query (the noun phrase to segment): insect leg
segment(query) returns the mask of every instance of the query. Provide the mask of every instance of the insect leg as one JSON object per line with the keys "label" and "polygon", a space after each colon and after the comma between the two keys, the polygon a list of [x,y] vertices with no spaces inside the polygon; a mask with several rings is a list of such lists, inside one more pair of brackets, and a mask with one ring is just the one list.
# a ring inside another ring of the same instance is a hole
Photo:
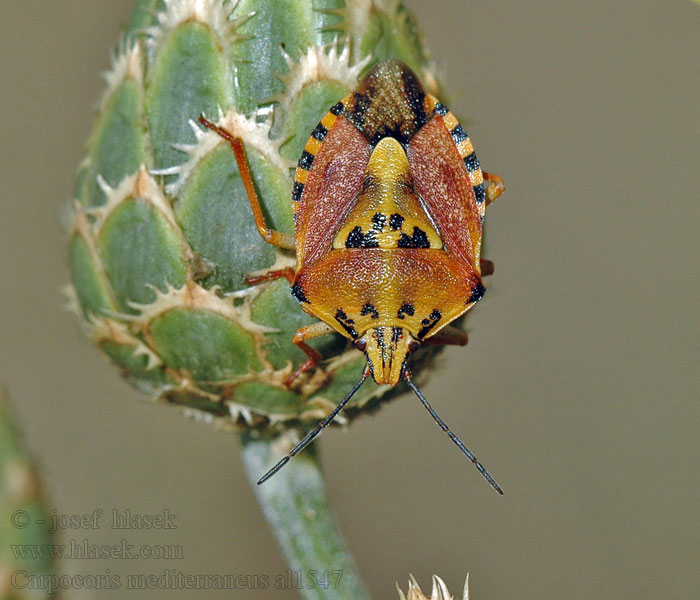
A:
{"label": "insect leg", "polygon": [[295,275],[294,268],[288,267],[283,269],[269,271],[260,275],[250,276],[246,277],[245,280],[247,284],[252,285],[258,284],[267,281],[277,279],[283,277],[289,281],[290,285],[294,285]]}
{"label": "insect leg", "polygon": [[283,458],[264,475],[259,480],[256,484],[260,485],[266,481],[286,465],[289,460],[308,446],[315,437],[321,433],[322,429],[328,426],[344,407],[364,382],[370,373],[368,364],[364,370],[361,378],[336,407],[316,428],[311,431]]}
{"label": "insect leg", "polygon": [[208,120],[203,115],[198,118],[201,124],[215,132],[228,142],[232,147],[239,170],[251,207],[257,228],[263,240],[272,245],[287,249],[295,249],[295,240],[293,235],[271,229],[267,226],[254,185],[244,147],[243,140]]}
{"label": "insect leg", "polygon": [[482,171],[483,178],[492,184],[486,189],[486,204],[487,206],[502,194],[505,190],[505,185],[501,177],[495,174]]}
{"label": "insect leg", "polygon": [[490,474],[486,470],[471,452],[449,428],[438,415],[420,391],[413,382],[409,371],[405,368],[404,373],[404,379],[417,396],[423,405],[441,429],[443,430],[465,455],[476,467],[483,476],[498,493],[503,494],[503,491]]}
{"label": "insect leg", "polygon": [[294,343],[303,351],[306,353],[309,359],[304,363],[291,375],[284,382],[287,387],[290,387],[299,376],[311,369],[321,361],[322,357],[320,353],[306,343],[306,341],[317,337],[335,332],[335,330],[324,322],[319,322],[299,328],[293,338]]}
{"label": "insect leg", "polygon": [[453,326],[448,325],[433,336],[424,340],[422,344],[441,345],[452,345],[465,346],[468,342],[468,334]]}
{"label": "insect leg", "polygon": [[493,274],[495,269],[495,265],[492,261],[485,259],[480,259],[480,264],[481,276],[488,276]]}

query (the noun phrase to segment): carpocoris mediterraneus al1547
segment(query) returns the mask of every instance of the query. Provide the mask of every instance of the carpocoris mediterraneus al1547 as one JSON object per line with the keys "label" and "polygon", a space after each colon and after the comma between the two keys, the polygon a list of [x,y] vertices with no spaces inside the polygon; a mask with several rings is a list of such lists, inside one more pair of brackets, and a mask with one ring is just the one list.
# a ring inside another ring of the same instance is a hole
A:
{"label": "carpocoris mediterraneus al1547", "polygon": [[485,207],[505,190],[500,177],[482,171],[469,137],[452,113],[433,96],[426,92],[413,71],[394,59],[377,64],[358,85],[357,89],[329,109],[310,135],[298,163],[292,192],[295,237],[267,227],[251,177],[242,141],[202,116],[200,122],[226,139],[233,149],[259,232],[267,243],[296,251],[296,268],[270,272],[248,280],[251,284],[275,277],[288,277],[292,294],[304,310],[321,321],[297,330],[293,341],[310,357],[288,380],[288,384],[322,360],[320,354],[306,343],[309,339],[335,332],[349,338],[366,357],[367,365],[361,378],[334,410],[257,482],[262,484],[311,442],[334,419],[370,374],[376,383],[394,385],[404,379],[433,418],[497,491],[502,489],[453,432],[446,426],[413,382],[407,358],[422,344],[467,344],[467,334],[448,324],[469,310],[484,294],[482,276],[492,273],[493,265],[480,257]]}

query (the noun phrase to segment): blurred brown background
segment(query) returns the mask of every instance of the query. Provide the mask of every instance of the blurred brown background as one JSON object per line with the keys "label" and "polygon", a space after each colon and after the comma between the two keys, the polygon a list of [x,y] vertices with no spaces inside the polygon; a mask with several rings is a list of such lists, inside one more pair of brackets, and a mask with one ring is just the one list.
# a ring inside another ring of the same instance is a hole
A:
{"label": "blurred brown background", "polygon": [[[488,210],[486,256],[497,263],[485,299],[469,316],[470,346],[447,350],[441,367],[424,390],[444,418],[478,455],[507,491],[499,498],[435,426],[415,398],[405,397],[350,428],[327,433],[321,443],[332,502],[375,598],[395,598],[394,580],[404,587],[410,571],[428,588],[431,573],[439,573],[456,592],[470,570],[473,599],[689,599],[700,593],[700,428],[699,315],[700,7],[684,0],[602,2],[409,0],[446,75],[452,110],[463,118],[485,168],[504,176],[508,193]],[[286,568],[243,474],[236,439],[185,419],[174,410],[147,404],[80,335],[57,290],[68,278],[59,210],[72,194],[72,179],[102,86],[99,76],[133,4],[103,0],[0,2],[1,126],[3,209],[0,227],[2,374],[46,477],[53,505],[59,513],[86,514],[96,509],[177,514],[175,531],[64,531],[62,540],[89,538],[91,543],[182,544],[184,560],[61,562],[66,573],[162,573],[166,567],[193,574],[281,574]],[[294,591],[177,591],[141,592],[147,598],[297,598]],[[135,595],[124,590],[81,592],[75,597],[120,598]]]}

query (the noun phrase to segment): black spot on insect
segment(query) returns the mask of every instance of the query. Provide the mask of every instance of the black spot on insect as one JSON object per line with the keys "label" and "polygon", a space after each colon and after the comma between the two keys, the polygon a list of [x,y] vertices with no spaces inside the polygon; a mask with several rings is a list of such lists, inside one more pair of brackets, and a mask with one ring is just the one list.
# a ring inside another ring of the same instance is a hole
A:
{"label": "black spot on insect", "polygon": [[361,227],[357,226],[351,230],[347,237],[345,245],[346,248],[374,248],[379,247],[379,243],[375,238],[375,232],[371,230],[365,234],[362,231]]}
{"label": "black spot on insect", "polygon": [[326,136],[328,132],[326,127],[319,122],[313,131],[312,136],[316,139],[322,142],[324,141]]}
{"label": "black spot on insect", "polygon": [[463,159],[466,167],[469,172],[474,172],[480,169],[480,164],[477,157],[474,151],[467,156]]}
{"label": "black spot on insect", "polygon": [[474,288],[473,288],[469,298],[466,303],[469,304],[480,301],[483,296],[485,292],[485,288],[480,280]]}
{"label": "black spot on insect", "polygon": [[294,298],[300,303],[311,303],[306,297],[301,287],[298,283],[294,283],[291,288],[291,293]]}
{"label": "black spot on insect", "polygon": [[362,231],[361,227],[357,226],[349,233],[345,244],[346,248],[361,248],[364,241],[364,235]]}
{"label": "black spot on insect", "polygon": [[466,132],[459,123],[457,126],[452,129],[451,134],[453,139],[455,143],[460,143],[467,139],[468,136]]}
{"label": "black spot on insect", "polygon": [[400,340],[403,336],[403,332],[401,327],[392,327],[392,341],[395,346]]}
{"label": "black spot on insect", "polygon": [[418,334],[418,338],[421,339],[431,330],[434,325],[434,323],[430,323],[429,325],[425,326],[419,330]]}
{"label": "black spot on insect", "polygon": [[364,316],[370,314],[372,319],[376,319],[379,317],[379,313],[373,304],[369,303],[365,303],[361,310],[361,315]]}
{"label": "black spot on insect", "polygon": [[315,158],[315,156],[304,149],[298,163],[299,167],[306,170],[310,170]]}
{"label": "black spot on insect", "polygon": [[486,198],[484,185],[483,183],[472,187],[476,198],[476,202],[480,204],[484,202]]}
{"label": "black spot on insect", "polygon": [[301,199],[304,187],[304,183],[295,182],[293,186],[292,200],[295,202],[299,202]]}
{"label": "black spot on insect", "polygon": [[449,112],[447,108],[443,104],[439,103],[436,103],[434,109],[434,114],[438,114],[439,115],[444,116]]}
{"label": "black spot on insect", "polygon": [[337,319],[342,320],[346,323],[351,325],[354,324],[354,320],[350,319],[347,315],[342,309],[338,309],[335,315]]}
{"label": "black spot on insect", "polygon": [[349,120],[362,131],[365,119],[365,115],[372,101],[367,95],[357,92],[353,92],[353,104],[352,111],[348,116]]}
{"label": "black spot on insect", "polygon": [[412,236],[402,233],[397,243],[398,247],[405,248],[430,248],[430,243],[425,232],[418,227],[414,227],[413,234]]}
{"label": "black spot on insect", "polygon": [[391,230],[400,230],[402,225],[405,220],[403,216],[397,213],[395,213],[390,216],[389,222]]}
{"label": "black spot on insect", "polygon": [[372,218],[373,228],[379,231],[382,231],[385,225],[387,220],[386,216],[382,213],[375,213]]}
{"label": "black spot on insect", "polygon": [[434,309],[427,318],[425,318],[420,322],[423,326],[418,333],[418,338],[422,338],[438,323],[441,318],[441,314],[439,310]]}
{"label": "black spot on insect", "polygon": [[357,332],[353,326],[354,324],[354,320],[349,318],[346,314],[342,309],[338,309],[335,314],[335,318],[338,322],[348,333],[353,339],[358,337]]}
{"label": "black spot on insect", "polygon": [[413,246],[413,241],[412,237],[404,233],[402,233],[397,243],[398,247],[405,248],[412,248]]}
{"label": "black spot on insect", "polygon": [[339,102],[333,106],[330,110],[331,113],[337,116],[340,114],[344,114],[345,112],[345,107],[342,102]]}
{"label": "black spot on insect", "polygon": [[[427,117],[424,106],[425,93],[420,83],[414,74],[410,70],[406,69],[402,71],[402,77],[404,86],[404,90],[408,99],[409,105],[413,113],[413,124],[412,130],[409,135],[413,134],[427,122]],[[407,141],[411,140],[408,137]]]}
{"label": "black spot on insect", "polygon": [[413,316],[415,311],[414,306],[408,303],[405,303],[398,309],[397,316],[400,319],[404,319],[406,315]]}

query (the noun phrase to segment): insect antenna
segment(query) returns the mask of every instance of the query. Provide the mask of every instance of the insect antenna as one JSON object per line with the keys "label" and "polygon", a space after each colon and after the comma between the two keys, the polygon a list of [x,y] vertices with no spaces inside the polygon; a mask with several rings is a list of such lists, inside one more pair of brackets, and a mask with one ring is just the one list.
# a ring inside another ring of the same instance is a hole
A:
{"label": "insect antenna", "polygon": [[472,453],[450,429],[438,415],[427,400],[415,385],[411,379],[411,375],[407,368],[404,371],[404,378],[409,386],[418,397],[423,405],[440,427],[475,466],[483,476],[496,491],[502,495],[504,493],[502,489]]}
{"label": "insect antenna", "polygon": [[323,429],[329,425],[340,412],[365,381],[369,374],[369,366],[366,366],[360,379],[330,414],[311,431],[298,443],[292,449],[287,456],[283,458],[258,480],[257,485],[261,485],[287,464],[292,457],[299,453],[311,443],[316,436],[320,434]]}

